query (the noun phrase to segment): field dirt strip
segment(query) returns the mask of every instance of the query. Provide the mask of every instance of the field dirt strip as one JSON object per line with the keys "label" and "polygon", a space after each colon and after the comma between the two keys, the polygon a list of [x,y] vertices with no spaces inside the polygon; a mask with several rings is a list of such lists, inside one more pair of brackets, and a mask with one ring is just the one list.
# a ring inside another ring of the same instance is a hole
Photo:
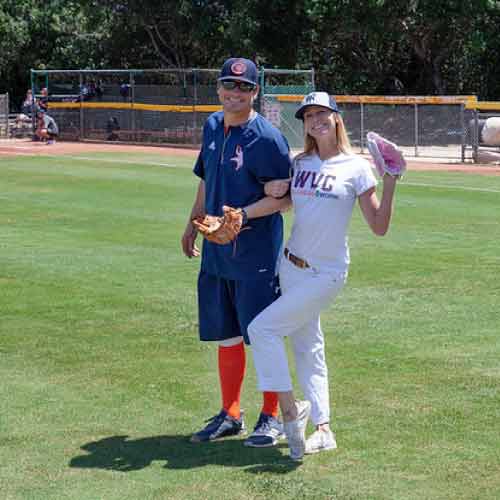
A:
{"label": "field dirt strip", "polygon": [[[198,154],[198,149],[160,146],[146,146],[117,143],[109,144],[86,142],[59,142],[49,145],[28,140],[6,140],[0,142],[0,156],[59,156],[70,155],[74,157],[91,153],[121,153],[164,154],[168,156],[181,156],[195,159]],[[408,170],[427,171],[444,171],[496,176],[500,175],[500,166],[468,163],[444,162],[442,158],[428,159],[420,161],[412,158],[407,160]]]}

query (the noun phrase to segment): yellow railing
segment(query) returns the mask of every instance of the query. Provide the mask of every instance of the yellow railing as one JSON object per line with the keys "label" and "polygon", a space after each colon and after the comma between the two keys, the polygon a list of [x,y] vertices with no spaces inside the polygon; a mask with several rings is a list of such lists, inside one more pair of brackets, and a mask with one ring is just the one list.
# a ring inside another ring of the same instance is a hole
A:
{"label": "yellow railing", "polygon": [[109,102],[49,102],[49,109],[113,109],[134,110],[189,113],[196,112],[210,113],[221,110],[223,106],[217,105],[163,105],[155,104],[133,103]]}

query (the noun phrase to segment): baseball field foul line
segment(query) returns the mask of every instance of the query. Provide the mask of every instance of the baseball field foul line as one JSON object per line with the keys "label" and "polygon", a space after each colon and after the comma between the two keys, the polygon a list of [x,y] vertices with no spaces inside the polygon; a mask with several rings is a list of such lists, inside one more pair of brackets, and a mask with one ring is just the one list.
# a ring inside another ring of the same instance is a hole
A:
{"label": "baseball field foul line", "polygon": [[489,189],[483,188],[477,188],[468,186],[452,185],[445,185],[435,184],[421,183],[405,182],[398,185],[401,187],[405,185],[421,187],[437,188],[442,189],[456,189],[468,191],[473,191],[493,193],[500,193],[500,190]]}
{"label": "baseball field foul line", "polygon": [[[36,155],[37,157],[42,158],[47,158],[61,160],[66,159],[87,161],[102,162],[106,163],[123,164],[136,164],[154,166],[160,166],[170,168],[192,168],[190,167],[186,167],[164,163],[158,162],[146,162],[139,159],[135,161],[133,160],[117,160],[97,158],[86,157],[67,155]],[[16,156],[33,156],[33,153],[20,153],[16,152]]]}

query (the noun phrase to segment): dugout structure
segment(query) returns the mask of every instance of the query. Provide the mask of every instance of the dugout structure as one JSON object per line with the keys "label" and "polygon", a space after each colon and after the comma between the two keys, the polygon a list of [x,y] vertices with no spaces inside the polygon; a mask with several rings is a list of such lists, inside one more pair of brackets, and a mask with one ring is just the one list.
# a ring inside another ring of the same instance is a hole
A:
{"label": "dugout structure", "polygon": [[9,136],[9,93],[5,94],[0,94],[0,138],[4,137],[5,138]]}
{"label": "dugout structure", "polygon": [[482,130],[487,119],[490,118],[500,118],[500,102],[492,101],[484,101],[480,102],[470,102],[465,105],[468,112],[467,129],[466,141],[463,145],[462,158],[467,158],[467,153],[469,150],[474,162],[481,162],[484,157],[481,153],[492,153],[498,156],[496,161],[500,161],[500,146],[498,143],[492,144],[485,142],[482,137]]}
{"label": "dugout structure", "polygon": [[[31,84],[34,97],[40,97],[41,89],[47,87],[49,94],[49,112],[59,125],[61,139],[73,140],[114,141],[134,143],[163,144],[190,146],[200,146],[204,122],[212,112],[222,109],[215,89],[220,69],[159,69],[153,70],[133,69],[127,70],[109,69],[103,70],[31,70]],[[281,94],[305,95],[314,89],[314,70],[270,69],[261,67],[258,72],[261,91],[257,104],[260,111],[274,121],[273,110],[266,107],[266,96]]]}
{"label": "dugout structure", "polygon": [[[424,157],[463,158],[468,136],[466,125],[472,116],[471,112],[467,107],[477,103],[477,96],[372,96],[334,95],[348,132],[351,143],[355,150],[364,153],[366,149],[366,133],[372,130],[400,145],[407,155]],[[276,118],[273,122],[283,130],[293,148],[300,149],[303,144],[303,132],[302,123],[294,118],[295,113],[303,99],[303,95],[268,94],[264,96],[265,104],[264,109],[271,109]]]}

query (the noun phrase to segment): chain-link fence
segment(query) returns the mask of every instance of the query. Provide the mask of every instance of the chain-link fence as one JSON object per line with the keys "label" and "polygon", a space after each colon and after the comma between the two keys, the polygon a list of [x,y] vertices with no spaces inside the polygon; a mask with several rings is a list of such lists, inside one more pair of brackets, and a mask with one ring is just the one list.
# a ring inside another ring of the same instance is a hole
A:
{"label": "chain-link fence", "polygon": [[0,138],[9,136],[9,94],[0,94]]}
{"label": "chain-link fence", "polygon": [[[424,157],[428,156],[458,159],[463,159],[467,144],[471,144],[467,124],[472,117],[471,111],[467,110],[465,104],[476,102],[475,96],[450,96],[428,97],[424,96],[402,97],[368,96],[347,96],[335,96],[352,144],[355,150],[364,152],[366,147],[365,140],[367,131],[374,131],[392,140],[402,147],[408,155]],[[303,131],[302,122],[294,118],[303,96],[299,95],[266,95],[264,109],[269,109],[277,117],[273,120],[286,134],[293,149],[300,149],[303,145]]]}
{"label": "chain-link fence", "polygon": [[[192,145],[200,145],[203,126],[208,116],[221,108],[216,91],[219,69],[135,70],[32,70],[33,94],[39,96],[42,88],[47,87],[50,96],[49,111],[59,124],[61,138],[68,139]],[[465,160],[474,141],[474,134],[469,124],[475,115],[465,104],[477,102],[476,96],[335,96],[355,150],[365,152],[365,135],[371,129],[399,144],[408,155],[440,157]],[[301,149],[303,145],[302,123],[293,116],[304,95],[314,90],[314,70],[260,69],[259,78],[261,93],[257,102],[257,109],[282,131],[293,149]]]}
{"label": "chain-link fence", "polygon": [[[47,87],[49,94],[49,111],[59,125],[61,139],[72,140],[96,140],[191,145],[196,146],[200,144],[204,122],[211,113],[221,108],[217,94],[218,69],[172,69],[164,70],[31,70],[33,94],[40,98],[42,88]],[[262,68],[258,71],[262,97],[266,92],[307,93],[314,87],[314,74],[312,70],[271,70]],[[262,112],[262,98],[256,104]]]}
{"label": "chain-link fence", "polygon": [[296,71],[292,73],[278,70],[266,70],[262,75],[262,81],[261,86],[263,90],[261,97],[261,113],[272,123],[281,130],[287,139],[292,149],[302,148],[303,142],[303,135],[301,123],[296,120],[294,116],[297,106],[293,104],[287,103],[286,98],[290,96],[298,96],[301,100],[303,96],[311,92],[315,89],[314,82],[314,71]]}
{"label": "chain-link fence", "polygon": [[59,125],[61,139],[93,140],[135,142],[196,144],[200,142],[202,126],[209,114],[219,108],[215,85],[219,70],[89,70],[32,72],[34,94],[39,95],[42,86],[47,86],[49,94],[49,111]]}

